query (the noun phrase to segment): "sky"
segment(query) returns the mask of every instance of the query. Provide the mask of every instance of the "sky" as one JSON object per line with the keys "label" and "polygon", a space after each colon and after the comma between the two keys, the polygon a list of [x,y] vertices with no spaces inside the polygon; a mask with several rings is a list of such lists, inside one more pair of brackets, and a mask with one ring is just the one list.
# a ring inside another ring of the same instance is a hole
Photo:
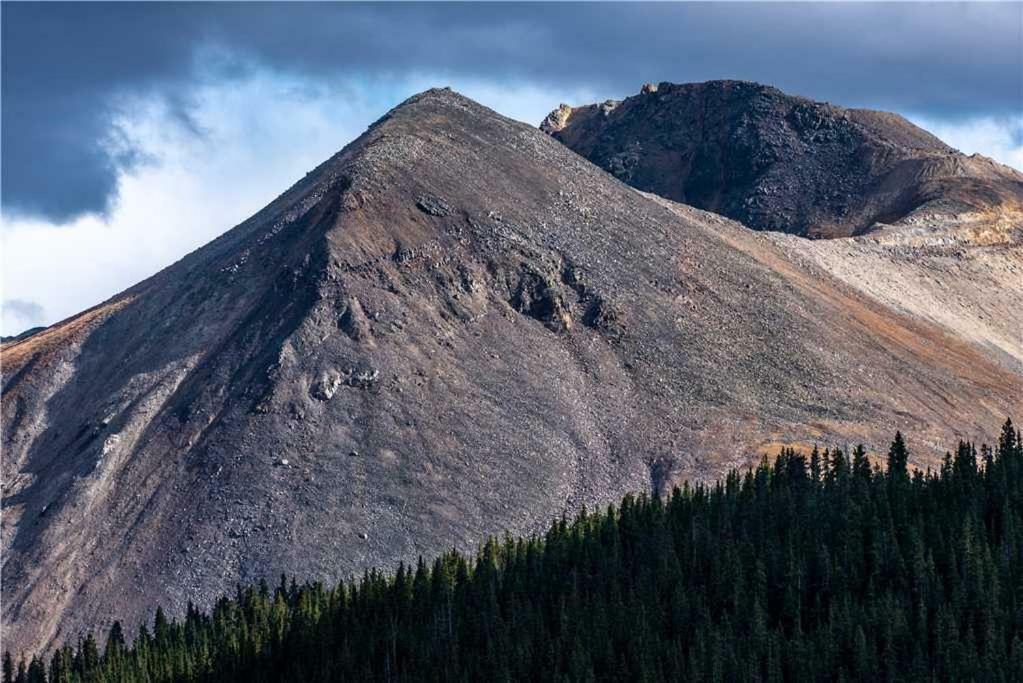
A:
{"label": "sky", "polygon": [[581,104],[635,94],[644,82],[687,82],[723,78],[755,80],[819,100],[899,112],[966,153],[978,152],[1023,170],[1023,3],[714,3],[416,4],[244,3],[1,3],[0,10],[2,77],[0,84],[0,334],[53,323],[100,302],[165,267],[248,217],[408,96],[430,87],[447,85],[510,117],[536,124],[560,103]]}

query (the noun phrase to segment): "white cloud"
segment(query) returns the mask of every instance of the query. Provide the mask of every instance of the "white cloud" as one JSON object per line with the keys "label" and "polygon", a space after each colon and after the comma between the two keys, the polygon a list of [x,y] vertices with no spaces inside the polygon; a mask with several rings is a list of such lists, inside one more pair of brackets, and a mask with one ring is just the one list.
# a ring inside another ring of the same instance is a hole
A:
{"label": "white cloud", "polygon": [[45,313],[41,305],[33,301],[28,301],[20,299],[9,299],[3,301],[0,307],[4,329],[15,330],[25,330],[35,326],[45,319]]}
{"label": "white cloud", "polygon": [[944,121],[925,117],[915,116],[908,117],[917,125],[926,129],[951,146],[967,154],[979,153],[1023,172],[1023,115],[1007,118],[982,117],[961,121]]}
{"label": "white cloud", "polygon": [[[0,294],[5,302],[17,300],[34,302],[40,307],[32,321],[4,312],[1,333],[9,336],[35,324],[51,324],[97,304],[160,270],[247,218],[360,133],[388,109],[415,92],[447,82],[423,77],[387,83],[344,82],[333,88],[312,85],[299,79],[263,74],[232,86],[206,87],[194,92],[192,122],[204,133],[200,138],[154,98],[122,101],[121,140],[150,160],[119,179],[119,201],[107,220],[89,215],[63,227],[32,219],[5,219],[0,233]],[[595,100],[593,93],[579,91],[552,93],[528,86],[497,87],[474,81],[451,83],[456,89],[509,116],[535,124],[562,100],[579,102]]]}

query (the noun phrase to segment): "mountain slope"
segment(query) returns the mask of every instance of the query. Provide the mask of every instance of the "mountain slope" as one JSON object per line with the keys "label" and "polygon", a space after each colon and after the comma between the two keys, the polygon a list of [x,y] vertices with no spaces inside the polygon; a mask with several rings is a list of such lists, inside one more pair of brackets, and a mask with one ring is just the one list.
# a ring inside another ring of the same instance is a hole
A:
{"label": "mountain slope", "polygon": [[627,183],[666,198],[723,214],[754,228],[823,237],[836,237],[862,234],[878,223],[892,223],[915,213],[959,214],[1023,209],[1023,174],[978,155],[965,156],[896,114],[839,107],[785,94],[775,88],[745,81],[712,81],[704,83],[647,85],[633,98],[573,108],[564,104],[543,122],[542,129]]}
{"label": "mountain slope", "polygon": [[[1020,408],[1021,375],[938,325],[884,306],[825,274],[808,272],[769,238],[716,216],[644,195],[624,185],[547,136],[444,89],[411,98],[251,219],[157,275],[90,311],[3,348],[3,620],[6,648],[36,647],[118,617],[132,625],[155,603],[179,615],[189,600],[204,605],[239,582],[280,575],[328,579],[469,543],[492,532],[530,533],[563,511],[602,505],[631,490],[660,490],[683,475],[706,480],[739,463],[733,455],[780,443],[861,441],[880,446],[898,426],[932,444],[991,430]],[[919,448],[920,463],[940,453]]]}
{"label": "mountain slope", "polygon": [[[897,437],[885,458],[887,470],[873,469],[865,454],[825,450],[809,456],[786,450],[749,473],[734,472],[714,486],[684,486],[665,499],[629,495],[616,507],[554,522],[541,536],[489,540],[474,557],[453,552],[389,574],[375,571],[341,584],[278,582],[245,586],[221,599],[209,614],[193,609],[177,623],[157,616],[153,632],[127,648],[120,624],[51,658],[50,681],[72,670],[84,680],[141,683],[400,681],[702,681],[708,672],[725,681],[771,680],[850,681],[1021,680],[1023,668],[1015,606],[1023,581],[1010,558],[1023,543],[1023,442],[1008,421],[989,453],[960,442],[948,467],[912,483],[905,463],[906,443]],[[975,637],[977,619],[986,622],[987,637]],[[87,653],[107,641],[103,659]]]}
{"label": "mountain slope", "polygon": [[[841,108],[786,95],[773,88],[749,82],[715,81],[700,84],[647,86],[636,97],[573,109],[563,104],[540,127],[634,186],[738,218],[754,228],[776,230],[769,238],[802,269],[823,271],[883,305],[942,326],[1014,370],[1023,369],[1023,339],[1018,320],[1023,297],[1023,175],[977,155],[966,157],[895,114]],[[811,241],[779,234],[840,237],[856,233],[853,238]]]}

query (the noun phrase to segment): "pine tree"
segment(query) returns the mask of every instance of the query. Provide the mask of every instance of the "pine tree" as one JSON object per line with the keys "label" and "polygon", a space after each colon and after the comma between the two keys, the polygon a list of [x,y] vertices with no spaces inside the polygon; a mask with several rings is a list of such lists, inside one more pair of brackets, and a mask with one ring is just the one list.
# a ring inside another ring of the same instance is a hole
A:
{"label": "pine tree", "polygon": [[97,644],[92,634],[87,634],[84,640],[80,644],[78,650],[81,656],[81,664],[80,671],[83,677],[87,679],[95,674],[99,668],[100,664],[100,659]]}
{"label": "pine tree", "polygon": [[34,656],[29,665],[27,673],[27,679],[28,683],[47,683],[46,669],[44,663],[38,656]]}
{"label": "pine tree", "polygon": [[887,469],[889,480],[897,483],[901,485],[909,480],[908,473],[908,463],[909,453],[903,438],[901,431],[897,431],[887,455]]}

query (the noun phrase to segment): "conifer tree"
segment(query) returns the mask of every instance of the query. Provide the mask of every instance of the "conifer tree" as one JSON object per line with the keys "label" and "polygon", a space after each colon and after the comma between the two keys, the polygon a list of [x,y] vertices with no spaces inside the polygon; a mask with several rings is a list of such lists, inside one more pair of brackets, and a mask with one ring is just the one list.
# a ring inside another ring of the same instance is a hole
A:
{"label": "conifer tree", "polygon": [[900,484],[904,482],[908,482],[908,464],[909,454],[905,443],[901,431],[897,431],[889,449],[887,459],[887,470],[889,479]]}

